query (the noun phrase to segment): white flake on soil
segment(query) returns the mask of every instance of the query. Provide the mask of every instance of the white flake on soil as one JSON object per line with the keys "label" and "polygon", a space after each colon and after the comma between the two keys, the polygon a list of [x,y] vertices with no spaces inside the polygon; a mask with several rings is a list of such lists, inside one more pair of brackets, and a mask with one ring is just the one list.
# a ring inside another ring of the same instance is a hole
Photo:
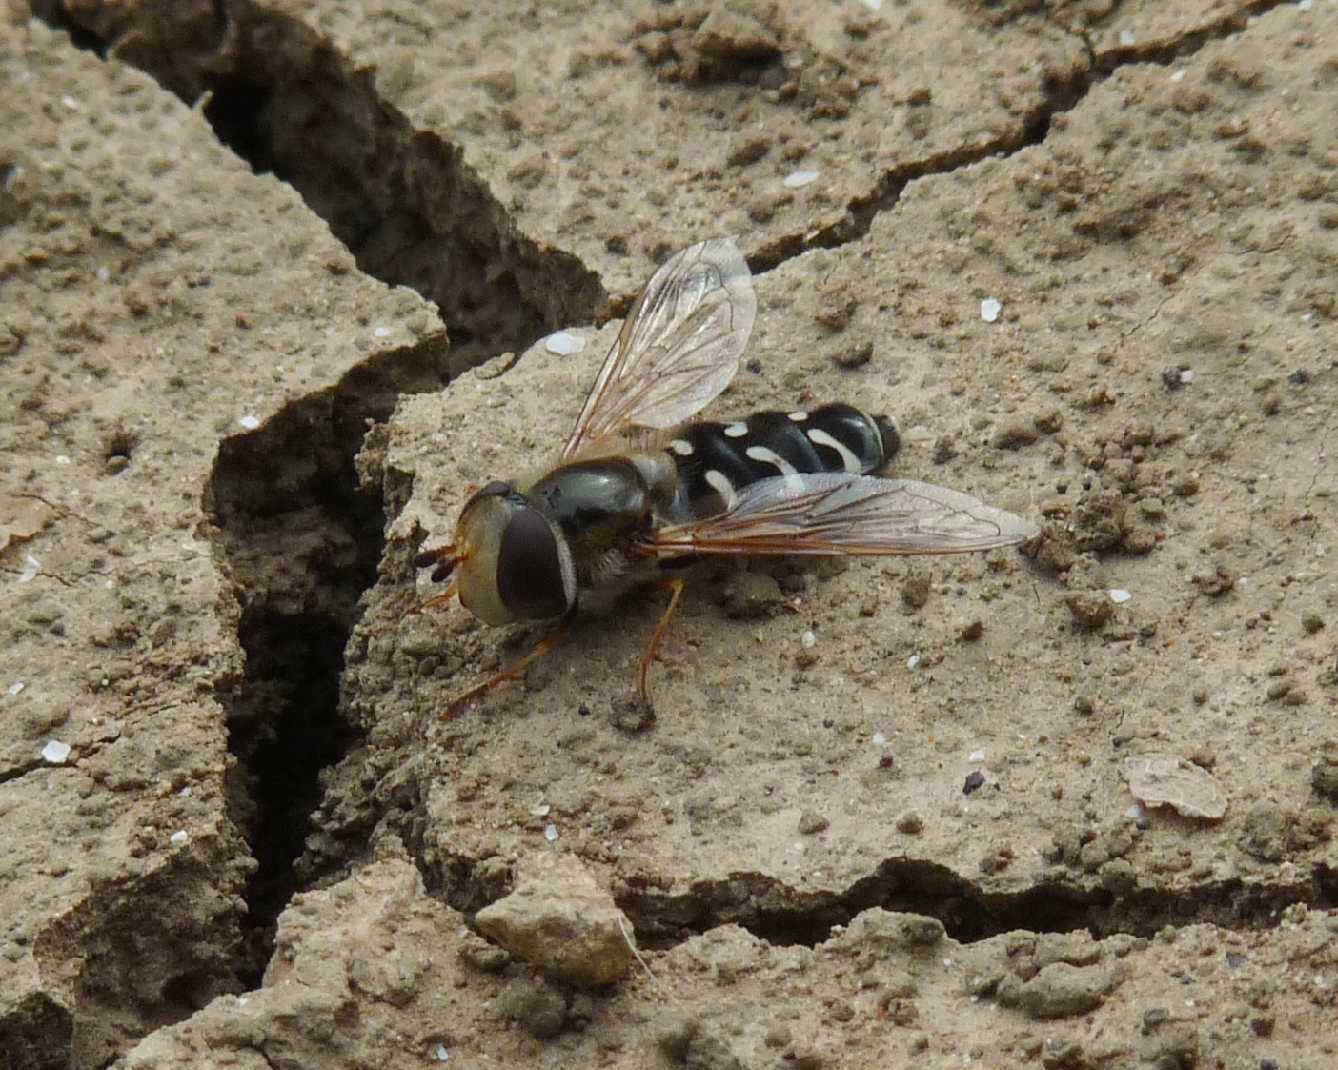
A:
{"label": "white flake on soil", "polygon": [[251,414],[246,414],[238,418],[239,425],[246,430],[251,431],[256,429],[260,426],[260,422],[259,418]]}
{"label": "white flake on soil", "polygon": [[820,172],[816,170],[797,170],[785,176],[782,185],[788,189],[797,189],[809,185],[819,177]]}
{"label": "white flake on soil", "polygon": [[22,681],[17,681],[8,686],[7,692],[9,696],[15,696],[21,693],[26,688],[26,683]]}
{"label": "white flake on soil", "polygon": [[184,830],[179,830],[171,834],[170,839],[170,843],[177,848],[185,845],[189,842],[189,833]]}
{"label": "white flake on soil", "polygon": [[989,323],[997,322],[1003,307],[1001,302],[994,298],[986,298],[980,302],[980,314],[983,321]]}
{"label": "white flake on soil", "polygon": [[41,568],[41,562],[31,554],[26,554],[24,561],[23,566],[16,579],[18,583],[22,584],[30,582],[37,576]]}
{"label": "white flake on soil", "polygon": [[914,654],[907,659],[906,664],[907,669],[914,670],[920,666],[922,658],[920,654]]}
{"label": "white flake on soil", "polygon": [[556,355],[571,355],[580,352],[584,347],[584,341],[577,335],[564,331],[560,331],[546,337],[544,344],[546,349]]}
{"label": "white flake on soil", "polygon": [[1128,590],[1120,589],[1109,589],[1108,594],[1112,602],[1116,604],[1123,604],[1131,600],[1132,595]]}
{"label": "white flake on soil", "polygon": [[61,741],[53,739],[48,741],[41,751],[41,758],[51,764],[63,764],[68,758],[71,752],[70,745]]}
{"label": "white flake on soil", "polygon": [[556,841],[559,835],[557,826],[553,823],[550,823],[545,826],[544,833],[545,839],[551,843]]}

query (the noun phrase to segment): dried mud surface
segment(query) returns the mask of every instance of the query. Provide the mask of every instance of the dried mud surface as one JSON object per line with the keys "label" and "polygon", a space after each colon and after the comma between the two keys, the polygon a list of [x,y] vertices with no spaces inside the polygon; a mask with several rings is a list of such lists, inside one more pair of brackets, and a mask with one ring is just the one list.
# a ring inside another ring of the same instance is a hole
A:
{"label": "dried mud surface", "polygon": [[[0,28],[0,575],[0,1068],[524,1066],[1190,1068],[1318,1070],[1338,1063],[1338,669],[1333,448],[1338,420],[1338,4],[661,3],[629,6],[243,2],[196,5],[68,0],[9,7]],[[637,596],[589,619],[519,683],[447,722],[450,698],[538,638],[485,629],[460,608],[405,614],[434,590],[410,565],[415,551],[447,541],[468,487],[550,463],[635,291],[669,250],[735,232],[752,265],[760,310],[745,364],[714,415],[847,399],[895,418],[905,443],[894,473],[962,489],[1044,524],[1034,545],[983,557],[722,566],[699,571],[652,673],[653,719],[624,701],[661,603]],[[1129,759],[1176,758],[1208,819],[1134,805]],[[561,327],[582,345],[571,354],[542,340]]]}

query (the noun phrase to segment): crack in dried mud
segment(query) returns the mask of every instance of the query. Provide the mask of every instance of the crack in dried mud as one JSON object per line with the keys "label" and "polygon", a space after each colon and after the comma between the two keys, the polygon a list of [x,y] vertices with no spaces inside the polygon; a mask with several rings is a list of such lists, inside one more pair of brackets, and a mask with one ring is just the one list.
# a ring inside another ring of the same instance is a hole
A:
{"label": "crack in dried mud", "polygon": [[374,581],[381,555],[386,521],[380,496],[360,488],[354,462],[370,423],[387,420],[400,394],[439,390],[446,380],[444,337],[435,336],[415,346],[383,354],[350,371],[338,385],[288,405],[259,430],[223,441],[204,497],[215,525],[207,534],[242,607],[239,640],[248,657],[245,678],[223,686],[219,697],[228,714],[229,746],[240,764],[232,785],[231,811],[259,864],[247,887],[249,940],[243,977],[257,984],[269,957],[275,920],[293,895],[325,872],[320,859],[300,867],[313,812],[321,800],[320,773],[342,759],[361,738],[339,709],[344,648],[361,612],[360,597]]}
{"label": "crack in dried mud", "polygon": [[[1110,49],[1098,54],[1085,33],[1079,35],[1083,40],[1095,71],[1101,76],[1105,76],[1122,66],[1138,63],[1149,63],[1167,65],[1196,53],[1208,44],[1232,34],[1246,30],[1250,20],[1283,5],[1286,0],[1256,0],[1241,9],[1227,12],[1206,26],[1190,31],[1171,41],[1148,45],[1133,44]],[[1111,11],[1112,16],[1118,9],[1118,5]]]}
{"label": "crack in dried mud", "polygon": [[[935,917],[951,937],[964,945],[1013,931],[1052,933],[1085,931],[1098,939],[1117,934],[1150,937],[1165,928],[1206,922],[1230,930],[1262,930],[1277,926],[1282,910],[1298,902],[1323,911],[1338,906],[1338,873],[1321,864],[1288,880],[1249,883],[1236,878],[1207,882],[1177,891],[1147,886],[1114,893],[1099,882],[1062,873],[1016,892],[995,892],[941,864],[922,859],[898,858],[885,861],[842,891],[803,892],[765,873],[736,873],[722,879],[696,881],[684,892],[667,894],[646,878],[624,881],[614,894],[619,907],[628,915],[640,946],[665,949],[721,926],[737,925],[770,944],[817,946],[864,911],[875,908]],[[469,917],[510,890],[477,876],[479,861],[455,857],[443,866],[425,860],[420,845],[410,845],[429,892]]]}

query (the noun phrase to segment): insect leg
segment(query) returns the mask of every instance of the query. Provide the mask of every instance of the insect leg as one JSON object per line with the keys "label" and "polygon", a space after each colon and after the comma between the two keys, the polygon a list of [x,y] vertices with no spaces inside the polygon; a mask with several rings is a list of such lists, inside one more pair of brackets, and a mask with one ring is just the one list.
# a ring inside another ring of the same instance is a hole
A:
{"label": "insect leg", "polygon": [[649,699],[647,691],[647,678],[649,669],[657,648],[670,623],[685,585],[685,580],[680,576],[674,576],[658,582],[657,588],[671,593],[670,601],[661,617],[641,659],[638,677],[638,695],[641,701],[649,706]]}
{"label": "insect leg", "polygon": [[529,652],[505,669],[451,700],[442,715],[442,719],[449,720],[460,714],[470,702],[510,680],[519,678],[531,664],[553,650],[565,637],[567,630],[567,620],[564,620]]}
{"label": "insect leg", "polygon": [[457,595],[457,585],[453,582],[448,587],[446,591],[428,599],[409,610],[406,615],[413,615],[428,609],[446,605]]}

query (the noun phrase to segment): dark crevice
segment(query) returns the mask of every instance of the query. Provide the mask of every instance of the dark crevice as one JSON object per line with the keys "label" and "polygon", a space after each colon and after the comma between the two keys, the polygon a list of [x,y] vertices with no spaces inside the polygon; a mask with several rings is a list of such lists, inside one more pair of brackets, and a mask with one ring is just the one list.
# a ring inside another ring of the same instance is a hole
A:
{"label": "dark crevice", "polygon": [[50,768],[50,764],[40,758],[35,758],[19,765],[4,769],[0,769],[0,785],[25,776],[42,768]]}
{"label": "dark crevice", "polygon": [[400,394],[441,389],[447,379],[445,338],[440,335],[416,346],[380,355],[350,371],[338,385],[288,405],[259,430],[223,441],[205,495],[214,526],[207,532],[240,607],[239,639],[247,658],[243,676],[220,684],[220,698],[227,712],[230,750],[237,761],[230,780],[230,813],[250,846],[257,866],[244,893],[248,906],[241,980],[256,986],[270,957],[276,919],[294,893],[322,881],[359,853],[361,844],[346,844],[338,857],[307,849],[313,814],[323,799],[323,776],[363,741],[360,732],[342,712],[340,687],[347,641],[362,611],[362,594],[375,581],[387,519],[378,489],[361,487],[354,462],[370,425],[387,420]]}
{"label": "dark crevice", "polygon": [[299,884],[296,863],[303,851],[312,813],[321,799],[320,772],[342,758],[358,740],[357,734],[338,714],[339,686],[348,622],[333,615],[275,612],[266,601],[244,613],[239,635],[246,654],[246,687],[254,714],[231,721],[229,749],[239,760],[239,781],[234,796],[240,826],[251,829],[249,841],[257,867],[247,885],[247,973],[242,979],[250,987],[257,987],[272,944],[272,925]]}
{"label": "dark crevice", "polygon": [[[664,949],[723,925],[737,925],[774,946],[817,946],[871,907],[938,918],[949,936],[961,943],[971,943],[1013,931],[1041,933],[1087,932],[1098,940],[1118,933],[1149,938],[1167,926],[1210,924],[1235,931],[1275,928],[1284,909],[1299,902],[1323,911],[1338,908],[1338,873],[1321,864],[1292,882],[1248,883],[1238,879],[1214,882],[1179,891],[1143,887],[1119,895],[1096,883],[1063,875],[1013,893],[990,892],[938,863],[896,858],[840,893],[804,893],[766,875],[741,873],[722,880],[695,882],[687,892],[667,894],[650,883],[629,881],[617,896],[618,906],[628,915],[641,947]],[[454,858],[443,864],[426,861],[420,845],[407,839],[429,893],[469,917],[510,890],[493,866],[481,871],[470,859]]]}
{"label": "dark crevice", "polygon": [[265,86],[237,78],[224,78],[212,87],[208,101],[204,107],[203,113],[217,137],[237,155],[246,160],[257,174],[267,174],[276,172],[276,161],[267,137],[263,135],[260,119],[268,106],[273,93]]}
{"label": "dark crevice", "polygon": [[83,25],[70,14],[64,3],[59,0],[36,0],[32,5],[33,13],[44,21],[53,29],[65,32],[69,37],[72,45],[82,51],[90,51],[105,59],[108,51],[108,43],[102,36]]}

